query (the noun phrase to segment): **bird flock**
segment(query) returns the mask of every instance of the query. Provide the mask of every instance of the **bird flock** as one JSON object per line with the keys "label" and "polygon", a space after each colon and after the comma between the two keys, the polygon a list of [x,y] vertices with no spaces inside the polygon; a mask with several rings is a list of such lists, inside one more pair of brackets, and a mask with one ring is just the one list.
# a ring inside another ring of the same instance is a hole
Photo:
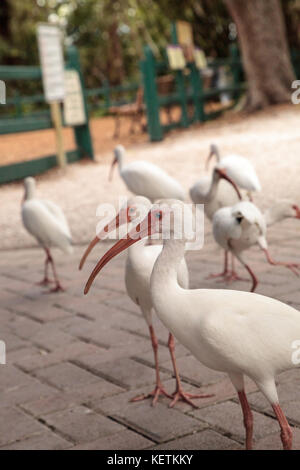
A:
{"label": "bird flock", "polygon": [[[115,165],[128,190],[133,193],[114,220],[101,230],[86,249],[78,266],[81,270],[93,248],[111,232],[125,226],[127,234],[116,241],[95,266],[87,281],[84,292],[88,293],[96,277],[109,261],[126,249],[125,283],[128,296],[139,307],[148,327],[155,363],[155,388],[148,393],[131,399],[135,401],[151,398],[153,406],[162,394],[170,399],[171,408],[181,399],[196,408],[194,401],[211,395],[191,394],[184,390],[176,363],[174,337],[202,363],[212,369],[227,373],[237,392],[242,410],[246,436],[246,449],[253,448],[253,415],[244,389],[244,376],[250,377],[269,401],[279,424],[283,449],[292,449],[292,431],[279,403],[275,380],[277,373],[300,366],[293,360],[294,346],[300,339],[300,312],[278,300],[254,293],[259,281],[247,257],[247,250],[257,244],[271,266],[284,266],[298,276],[300,264],[273,259],[267,241],[267,228],[288,218],[300,219],[300,209],[295,201],[279,200],[263,213],[253,201],[256,192],[261,191],[261,184],[250,161],[239,155],[221,156],[218,147],[212,143],[206,163],[207,172],[190,188],[189,196],[193,203],[203,205],[205,215],[210,222],[215,241],[224,251],[224,267],[221,273],[211,274],[211,278],[221,278],[227,283],[240,279],[235,269],[235,258],[250,275],[252,283],[249,292],[225,289],[190,289],[188,268],[185,258],[187,243],[195,235],[189,223],[188,231],[183,226],[187,216],[191,222],[195,216],[182,185],[157,166],[142,160],[124,164],[125,150],[120,144],[115,149],[109,177],[111,180]],[[22,208],[22,220],[27,231],[34,236],[46,253],[44,277],[40,284],[46,285],[54,281],[53,293],[62,290],[50,249],[56,247],[67,253],[72,253],[72,239],[66,219],[60,208],[51,202],[36,198],[34,178],[25,178],[25,192]],[[160,378],[158,342],[152,320],[153,311],[169,331],[168,345],[177,385],[173,393],[167,392]],[[48,278],[49,263],[52,267],[53,281]],[[213,170],[208,167],[215,156]],[[177,221],[178,209],[182,217]]]}

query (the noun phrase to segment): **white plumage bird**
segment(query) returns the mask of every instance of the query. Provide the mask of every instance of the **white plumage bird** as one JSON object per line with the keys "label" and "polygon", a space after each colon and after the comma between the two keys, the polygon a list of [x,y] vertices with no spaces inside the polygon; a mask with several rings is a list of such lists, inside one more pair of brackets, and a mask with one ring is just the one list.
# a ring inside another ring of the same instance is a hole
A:
{"label": "white plumage bird", "polygon": [[247,190],[250,193],[254,191],[261,191],[261,185],[259,181],[258,177],[252,164],[249,160],[244,157],[235,154],[222,157],[220,155],[219,149],[215,144],[211,144],[210,151],[207,160],[206,165],[208,166],[210,159],[214,156],[216,156],[217,162],[217,167],[226,170],[227,175],[236,183],[239,188]]}
{"label": "white plumage bird", "polygon": [[[300,312],[285,304],[269,297],[240,291],[205,289],[182,289],[178,283],[176,273],[184,255],[185,247],[185,240],[179,237],[173,228],[170,234],[168,225],[162,252],[157,259],[151,275],[151,296],[154,307],[160,319],[182,344],[201,362],[212,369],[227,373],[237,391],[243,413],[246,436],[246,448],[251,450],[253,438],[253,415],[244,388],[244,376],[250,377],[271,404],[281,429],[281,438],[284,449],[292,449],[292,431],[280,406],[275,381],[276,374],[299,366]],[[170,217],[169,211],[157,209],[151,211],[140,225],[139,236],[129,233],[127,238],[119,241],[102,257],[89,279],[86,287],[89,287],[97,273],[116,255],[141,239],[153,233],[164,233],[164,216]]]}
{"label": "white plumage bird", "polygon": [[[231,206],[241,200],[242,196],[235,182],[227,175],[227,171],[216,167],[215,168],[211,176],[203,175],[190,189],[190,197],[195,204],[204,204],[204,211],[208,219],[212,221],[214,215],[217,210],[223,207]],[[238,277],[234,269],[234,263],[232,259],[232,270],[229,272],[228,265],[228,252],[225,250],[224,267],[223,272],[216,274],[212,274],[208,277],[225,277],[226,280],[237,279]]]}
{"label": "white plumage bird", "polygon": [[140,160],[132,162],[126,165],[123,165],[125,150],[122,145],[118,145],[114,150],[114,157],[111,168],[110,175],[111,180],[114,166],[118,163],[119,173],[127,187],[133,194],[143,196],[149,199],[153,202],[158,199],[173,198],[183,200],[185,199],[185,194],[183,188],[178,182],[159,167],[149,162]]}
{"label": "white plumage bird", "polygon": [[38,242],[42,246],[46,253],[44,279],[38,284],[47,285],[50,281],[48,277],[48,264],[51,263],[55,284],[54,288],[50,291],[55,292],[63,290],[57,275],[53,258],[50,251],[51,246],[61,249],[65,253],[73,253],[71,234],[67,221],[61,209],[53,202],[36,198],[35,193],[35,181],[33,177],[29,177],[24,180],[25,193],[21,211],[23,224],[26,229]]}
{"label": "white plumage bird", "polygon": [[214,214],[213,221],[213,234],[216,241],[219,245],[227,251],[229,250],[243,265],[250,274],[253,281],[251,291],[254,291],[258,282],[254,273],[250,267],[245,261],[242,253],[252,246],[257,244],[264,252],[269,263],[273,265],[279,265],[287,267],[297,274],[298,264],[274,261],[269,253],[266,236],[267,232],[267,223],[270,225],[279,221],[287,217],[299,218],[300,211],[298,207],[291,202],[281,202],[275,205],[267,211],[266,216],[250,201],[241,201],[233,206],[221,208]]}
{"label": "white plumage bird", "polygon": [[[139,306],[148,326],[154,355],[156,375],[156,385],[154,390],[149,394],[136,397],[131,401],[138,401],[149,397],[153,397],[152,403],[154,406],[161,394],[173,399],[169,407],[173,407],[180,398],[195,407],[191,399],[194,398],[204,398],[211,395],[191,394],[183,391],[176,363],[174,349],[175,349],[173,335],[169,335],[168,345],[173,365],[176,382],[176,388],[175,393],[171,396],[164,390],[160,377],[158,354],[158,342],[152,322],[152,317],[153,305],[150,290],[150,280],[153,267],[162,250],[162,245],[147,245],[147,240],[143,239],[137,244],[130,247],[127,255],[125,271],[125,282],[127,293],[133,302]],[[117,229],[123,224],[130,224],[136,220],[135,224],[148,213],[152,205],[150,201],[146,198],[141,196],[136,196],[129,199],[126,205],[117,216],[116,219],[106,226],[89,245],[84,254],[81,260],[79,268],[81,269],[88,255],[96,244],[102,239],[107,237],[107,234]],[[179,285],[186,290],[189,286],[189,277],[188,270],[184,256],[178,268],[177,274]],[[173,202],[165,200],[164,205]]]}
{"label": "white plumage bird", "polygon": [[[211,175],[202,175],[189,190],[191,200],[196,204],[204,204],[204,211],[209,220],[212,221],[213,215],[219,208],[233,205],[239,201],[241,197],[237,192],[235,187],[228,181],[224,179],[219,179],[213,174]],[[216,175],[218,175],[217,171]]]}

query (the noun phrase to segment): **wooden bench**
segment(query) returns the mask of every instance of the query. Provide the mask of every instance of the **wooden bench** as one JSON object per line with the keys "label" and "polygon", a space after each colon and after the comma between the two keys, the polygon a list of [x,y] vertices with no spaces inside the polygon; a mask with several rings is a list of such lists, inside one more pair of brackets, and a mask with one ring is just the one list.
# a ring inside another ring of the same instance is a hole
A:
{"label": "wooden bench", "polygon": [[119,106],[113,106],[108,109],[110,113],[115,116],[115,125],[114,138],[118,138],[120,134],[121,117],[131,117],[130,135],[135,132],[135,126],[137,123],[140,127],[141,131],[145,131],[145,126],[143,122],[144,107],[143,98],[143,88],[139,87],[137,91],[136,98],[134,103],[127,104]]}

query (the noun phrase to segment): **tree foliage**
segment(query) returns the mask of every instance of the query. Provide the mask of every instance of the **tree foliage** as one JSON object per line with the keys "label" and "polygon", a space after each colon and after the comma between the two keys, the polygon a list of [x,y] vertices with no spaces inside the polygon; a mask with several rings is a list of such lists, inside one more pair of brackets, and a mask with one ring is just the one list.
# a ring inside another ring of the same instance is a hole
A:
{"label": "tree foliage", "polygon": [[[158,56],[170,41],[170,25],[172,21],[180,19],[189,21],[193,27],[195,43],[204,49],[208,56],[227,56],[229,43],[235,39],[235,27],[223,0],[131,0],[0,0],[0,64],[38,64],[38,55],[36,37],[36,24],[41,21],[58,21],[65,30],[66,43],[73,43],[79,47],[86,82],[89,87],[100,86],[106,78],[115,84],[125,79],[128,81],[137,78],[144,44],[149,44]],[[300,48],[300,0],[285,0],[282,2],[288,33],[289,46]]]}

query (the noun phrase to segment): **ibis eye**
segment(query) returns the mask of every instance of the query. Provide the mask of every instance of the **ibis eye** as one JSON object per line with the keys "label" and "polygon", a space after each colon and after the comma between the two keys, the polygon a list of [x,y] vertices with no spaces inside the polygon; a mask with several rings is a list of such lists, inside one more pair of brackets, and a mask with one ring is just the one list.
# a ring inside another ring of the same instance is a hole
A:
{"label": "ibis eye", "polygon": [[162,214],[163,213],[159,212],[155,214],[155,217],[160,220],[162,218]]}
{"label": "ibis eye", "polygon": [[129,213],[132,213],[136,210],[132,207],[129,208]]}

